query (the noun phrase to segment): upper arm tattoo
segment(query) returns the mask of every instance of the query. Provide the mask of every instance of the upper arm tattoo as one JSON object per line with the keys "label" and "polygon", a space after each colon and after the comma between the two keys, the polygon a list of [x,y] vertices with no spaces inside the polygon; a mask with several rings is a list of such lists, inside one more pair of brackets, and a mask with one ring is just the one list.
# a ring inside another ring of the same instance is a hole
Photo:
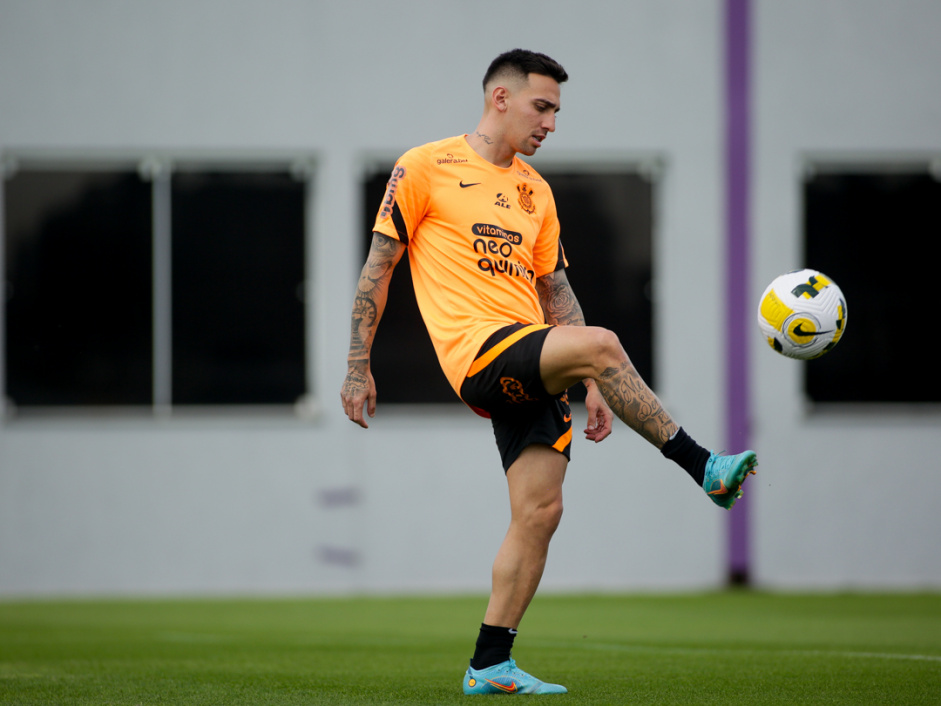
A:
{"label": "upper arm tattoo", "polygon": [[358,285],[358,294],[372,292],[381,282],[386,282],[391,278],[391,274],[399,259],[404,248],[401,242],[377,232],[373,236],[369,252]]}

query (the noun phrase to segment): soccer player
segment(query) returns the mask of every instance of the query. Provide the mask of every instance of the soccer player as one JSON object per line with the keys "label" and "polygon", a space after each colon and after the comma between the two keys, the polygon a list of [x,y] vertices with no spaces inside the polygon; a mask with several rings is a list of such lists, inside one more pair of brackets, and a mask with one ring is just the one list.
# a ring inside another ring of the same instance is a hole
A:
{"label": "soccer player", "polygon": [[536,170],[518,156],[533,156],[556,126],[561,84],[569,78],[561,65],[544,54],[518,49],[497,56],[484,74],[484,112],[474,132],[412,148],[396,162],[375,222],[372,243],[359,280],[352,313],[348,371],[340,395],[348,419],[366,428],[376,409],[376,386],[370,370],[370,351],[387,298],[389,280],[404,251],[408,251],[417,302],[444,373],[458,396],[479,415],[490,418],[508,483],[511,511],[510,525],[492,568],[492,591],[463,687],[465,693],[566,693],[564,686],[542,682],[518,668],[510,652],[520,623],[543,575],[549,543],[561,519],[563,481],[570,456],[572,425],[566,390],[577,383],[587,386],[587,439],[598,443],[610,435],[615,415],[686,470],[716,504],[731,509],[748,474],[755,472],[755,452],[722,457],[700,447],[674,420],[636,371],[614,332],[587,325],[565,273],[566,261],[552,191]]}

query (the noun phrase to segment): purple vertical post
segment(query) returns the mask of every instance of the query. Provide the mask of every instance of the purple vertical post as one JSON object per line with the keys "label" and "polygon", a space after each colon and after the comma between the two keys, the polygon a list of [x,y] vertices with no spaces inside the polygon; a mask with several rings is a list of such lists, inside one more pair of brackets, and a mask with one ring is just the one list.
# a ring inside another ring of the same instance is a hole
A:
{"label": "purple vertical post", "polygon": [[[727,222],[725,287],[727,344],[726,359],[726,447],[731,454],[748,448],[750,440],[748,325],[751,308],[749,285],[750,125],[750,0],[725,0],[725,110],[726,214]],[[734,507],[728,518],[728,579],[733,584],[749,583],[750,553],[750,505],[747,493]]]}

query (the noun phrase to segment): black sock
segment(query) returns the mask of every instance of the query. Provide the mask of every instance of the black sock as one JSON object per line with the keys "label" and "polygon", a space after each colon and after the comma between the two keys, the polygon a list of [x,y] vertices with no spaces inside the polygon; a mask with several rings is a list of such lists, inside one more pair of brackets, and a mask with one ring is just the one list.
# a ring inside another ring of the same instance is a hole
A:
{"label": "black sock", "polygon": [[675,435],[661,448],[661,452],[665,457],[674,461],[686,470],[693,479],[701,486],[704,480],[705,467],[710,455],[709,451],[700,446],[680,427]]}
{"label": "black sock", "polygon": [[510,654],[517,631],[511,628],[491,626],[482,622],[474,655],[470,663],[471,667],[476,670],[484,669],[510,659]]}

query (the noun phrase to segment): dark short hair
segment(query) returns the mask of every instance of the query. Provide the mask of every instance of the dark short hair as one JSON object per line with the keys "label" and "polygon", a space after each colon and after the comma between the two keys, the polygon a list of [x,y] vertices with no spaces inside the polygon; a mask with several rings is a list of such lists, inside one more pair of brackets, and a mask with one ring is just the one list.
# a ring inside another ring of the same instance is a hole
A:
{"label": "dark short hair", "polygon": [[568,74],[560,64],[545,54],[522,49],[515,49],[503,53],[496,57],[491,63],[483,78],[483,85],[485,92],[488,83],[496,76],[514,76],[525,79],[532,73],[549,77],[561,84],[568,79]]}

